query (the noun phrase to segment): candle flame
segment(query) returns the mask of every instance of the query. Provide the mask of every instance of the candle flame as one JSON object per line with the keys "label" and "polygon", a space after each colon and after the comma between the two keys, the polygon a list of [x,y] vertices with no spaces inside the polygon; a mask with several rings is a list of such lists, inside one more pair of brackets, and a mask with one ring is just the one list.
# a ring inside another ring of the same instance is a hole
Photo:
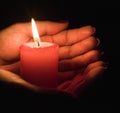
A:
{"label": "candle flame", "polygon": [[32,23],[32,29],[33,37],[35,44],[36,47],[40,46],[40,39],[37,28],[36,24],[34,19],[32,17],[31,21]]}

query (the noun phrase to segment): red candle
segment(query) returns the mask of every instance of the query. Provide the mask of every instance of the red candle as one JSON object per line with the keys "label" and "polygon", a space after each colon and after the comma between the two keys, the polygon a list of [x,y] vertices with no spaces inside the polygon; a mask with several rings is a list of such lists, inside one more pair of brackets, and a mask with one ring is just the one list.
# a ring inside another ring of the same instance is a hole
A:
{"label": "red candle", "polygon": [[21,76],[26,80],[29,82],[42,88],[47,88],[52,89],[57,87],[58,77],[58,50],[59,46],[58,45],[54,43],[44,42],[40,42],[40,37],[39,39],[38,33],[36,28],[35,23],[32,18],[32,22],[33,28],[32,26],[33,32],[33,34],[34,42],[24,43],[26,44],[21,45],[20,50],[20,64]]}
{"label": "red candle", "polygon": [[58,73],[58,46],[59,45],[46,42],[41,42],[39,48],[33,47],[33,43],[34,45],[33,41],[32,43],[28,43],[21,46],[20,48],[21,54],[20,52],[21,66],[21,75],[23,78],[31,83],[44,88],[55,88],[57,87]]}

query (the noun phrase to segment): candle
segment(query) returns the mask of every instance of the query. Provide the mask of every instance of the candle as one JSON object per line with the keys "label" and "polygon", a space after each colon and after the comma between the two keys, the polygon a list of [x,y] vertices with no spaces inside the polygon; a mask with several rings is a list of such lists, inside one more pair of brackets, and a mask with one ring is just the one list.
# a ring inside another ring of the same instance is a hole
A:
{"label": "candle", "polygon": [[37,28],[33,19],[32,20],[32,30],[33,34],[34,42],[24,43],[26,44],[21,45],[20,50],[20,64],[21,76],[26,80],[29,82],[42,88],[47,88],[52,89],[50,88],[55,88],[57,87],[58,77],[58,50],[59,46],[57,44],[53,43],[45,42],[41,42],[37,31]]}

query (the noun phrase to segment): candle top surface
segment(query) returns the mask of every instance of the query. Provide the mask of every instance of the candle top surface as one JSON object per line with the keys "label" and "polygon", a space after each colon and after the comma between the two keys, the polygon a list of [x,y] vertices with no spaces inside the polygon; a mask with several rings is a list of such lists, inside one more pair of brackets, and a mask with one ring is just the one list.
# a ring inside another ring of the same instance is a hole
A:
{"label": "candle top surface", "polygon": [[27,42],[29,43],[25,43],[24,45],[32,48],[41,48],[48,47],[54,45],[54,43],[46,42],[40,42],[40,46],[36,46],[35,43],[36,42]]}

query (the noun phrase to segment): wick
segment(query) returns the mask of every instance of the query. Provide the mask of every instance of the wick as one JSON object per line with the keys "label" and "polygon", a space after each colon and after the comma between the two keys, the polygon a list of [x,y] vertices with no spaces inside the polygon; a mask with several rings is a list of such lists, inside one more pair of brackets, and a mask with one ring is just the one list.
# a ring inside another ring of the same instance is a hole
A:
{"label": "wick", "polygon": [[37,40],[35,41],[34,42],[34,47],[40,47],[41,45],[39,41]]}
{"label": "wick", "polygon": [[35,45],[33,46],[37,47],[41,46],[40,42],[40,38],[36,37],[34,37],[34,41],[35,43],[34,42]]}
{"label": "wick", "polygon": [[40,46],[40,42],[37,42],[38,46]]}

